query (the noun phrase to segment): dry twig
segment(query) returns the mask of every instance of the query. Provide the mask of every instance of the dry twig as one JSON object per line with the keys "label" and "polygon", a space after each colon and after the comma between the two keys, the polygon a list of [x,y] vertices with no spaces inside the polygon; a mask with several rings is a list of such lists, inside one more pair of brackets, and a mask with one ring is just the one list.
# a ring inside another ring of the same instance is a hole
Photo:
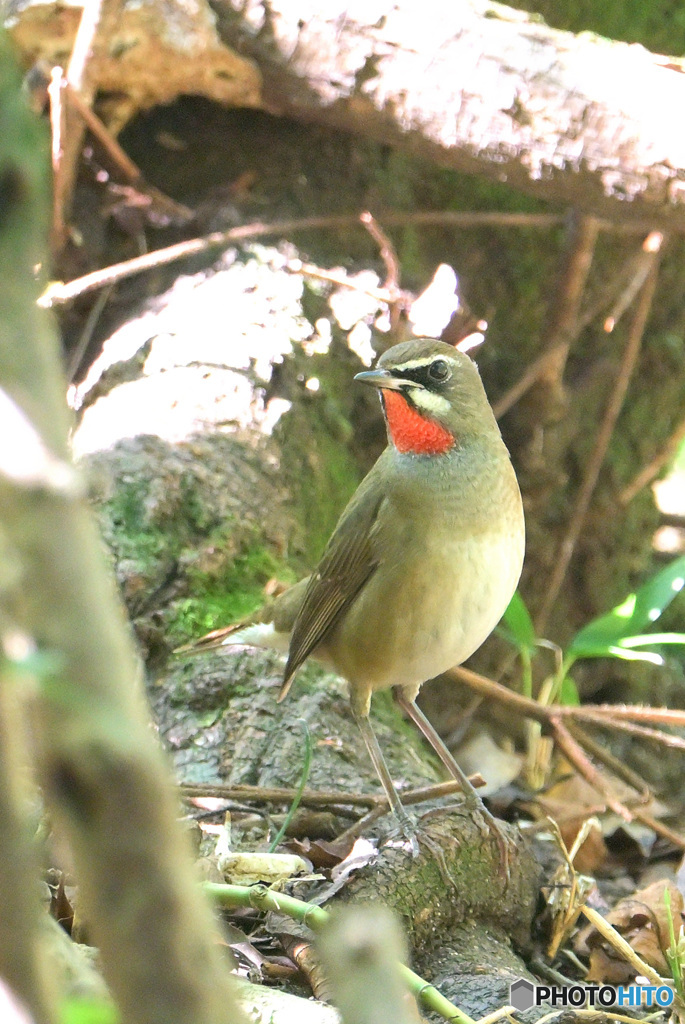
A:
{"label": "dry twig", "polygon": [[[546,705],[514,691],[505,686],[460,665],[446,674],[458,682],[462,682],[484,697],[499,701],[520,714],[547,725],[552,717],[589,722],[608,728],[631,729],[630,722],[648,722],[676,728],[685,728],[685,710],[653,707],[642,705],[589,705],[581,706],[559,705]],[[651,729],[648,737],[668,745],[675,739],[679,748],[683,741],[678,737]],[[641,726],[639,735],[645,735]]]}
{"label": "dry twig", "polygon": [[[633,256],[599,289],[599,293],[592,299],[573,323],[567,323],[566,332],[555,340],[528,366],[519,380],[492,405],[495,415],[498,420],[517,403],[537,381],[549,374],[552,368],[565,361],[569,348],[584,329],[588,326],[608,307],[609,303],[618,301],[618,297],[625,294],[637,277],[641,275],[645,259],[645,239],[637,256]],[[606,230],[606,225],[600,221],[593,221],[601,230]],[[652,257],[648,254],[647,258],[651,264]],[[639,279],[644,281],[644,275]]]}
{"label": "dry twig", "polygon": [[640,491],[654,480],[661,471],[665,467],[673,460],[685,438],[685,419],[683,419],[674,430],[666,443],[660,451],[633,479],[622,491],[619,495],[619,502],[623,505],[628,505]]}
{"label": "dry twig", "polygon": [[591,501],[616,423],[624,402],[632,374],[638,359],[644,331],[656,290],[663,237],[659,235],[660,245],[650,249],[651,267],[644,283],[629,333],[621,365],[604,414],[576,501],[576,505],[558,550],[550,582],[546,590],[544,600],[536,618],[536,629],[542,634],[563,583]]}
{"label": "dry twig", "polygon": [[145,196],[157,215],[168,223],[185,224],[193,217],[193,210],[173,200],[155,187],[146,182],[139,168],[129,157],[101,120],[69,82],[65,84],[65,97],[68,106],[72,106],[102,148],[124,182],[133,187]]}
{"label": "dry twig", "polygon": [[399,259],[393,244],[378,222],[368,210],[360,215],[360,221],[379,246],[380,254],[386,269],[386,278],[384,287],[391,297],[388,301],[391,337],[395,335],[398,327],[403,305],[408,304],[400,288],[400,280],[401,272]]}
{"label": "dry twig", "polygon": [[[59,91],[68,83],[72,90],[79,94],[84,104],[89,107],[92,103],[96,89],[96,84],[90,71],[93,55],[102,50],[116,25],[120,14],[121,0],[89,0],[83,8],[66,74],[61,76],[58,87],[54,76],[50,94],[51,102],[55,102]],[[55,143],[53,134],[53,248],[61,248],[66,240],[68,219],[85,128],[83,120],[61,102],[58,107],[61,126],[59,145]],[[55,162],[54,155],[58,148],[59,155]],[[56,125],[53,117],[53,133]]]}
{"label": "dry twig", "polygon": [[552,304],[544,347],[550,354],[539,377],[539,382],[552,389],[560,387],[571,345],[580,333],[578,326],[582,302],[599,232],[599,224],[595,218],[580,215],[574,210],[570,224],[562,274]]}
{"label": "dry twig", "polygon": [[640,801],[646,803],[651,800],[652,794],[649,786],[644,779],[626,765],[617,757],[599,743],[575,722],[568,721],[566,727],[571,736],[581,745],[584,750],[606,767],[618,778],[623,780],[626,784],[635,790]]}
{"label": "dry twig", "polygon": [[[296,795],[297,789],[286,787],[264,787],[247,785],[183,784],[178,788],[185,798],[199,798],[206,797],[222,799],[265,803],[290,803]],[[316,807],[329,806],[357,806],[383,809],[383,813],[387,813],[388,803],[386,796],[382,793],[360,794],[341,791],[322,791],[304,790],[300,802],[304,806]],[[401,794],[402,803],[414,804],[442,797],[460,791],[460,786],[454,779],[429,786],[409,790]],[[483,784],[481,776],[474,776],[471,780],[476,787]]]}
{"label": "dry twig", "polygon": [[[584,707],[545,705],[515,692],[464,667],[460,667],[450,671],[449,675],[482,695],[498,700],[520,714],[544,724],[549,728],[560,748],[583,777],[601,793],[610,807],[628,821],[636,819],[681,848],[685,848],[685,837],[672,830],[640,807],[629,808],[612,793],[610,783],[588,759],[583,749],[584,733],[576,731],[575,739],[564,723],[563,719],[592,721],[606,728],[624,728],[631,718],[683,727],[685,723],[685,712],[658,708],[604,705]],[[675,737],[650,729],[648,738],[669,744]],[[638,797],[642,799],[642,785]]]}
{"label": "dry twig", "polygon": [[[259,237],[285,235],[291,232],[313,230],[335,230],[360,224],[358,215],[336,215],[332,216],[318,216],[272,222],[254,222],[186,241],[98,270],[67,283],[58,282],[51,284],[39,302],[46,307],[68,304],[81,295],[157,267],[216,248],[227,247],[233,243]],[[500,228],[517,228],[522,227],[547,228],[555,226],[562,219],[559,215],[448,211],[423,211],[411,213],[384,213],[384,222],[390,226],[413,225],[442,225],[460,227],[472,227],[489,225]]]}

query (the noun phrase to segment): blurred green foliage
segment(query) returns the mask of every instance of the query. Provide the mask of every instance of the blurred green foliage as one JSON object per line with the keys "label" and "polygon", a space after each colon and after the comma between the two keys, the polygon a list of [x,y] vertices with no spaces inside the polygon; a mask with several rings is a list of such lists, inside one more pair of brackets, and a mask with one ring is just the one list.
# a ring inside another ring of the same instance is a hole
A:
{"label": "blurred green foliage", "polygon": [[640,43],[649,49],[661,53],[675,55],[685,54],[685,5],[679,0],[515,0],[510,6],[540,14],[550,26],[574,32],[589,31],[611,38],[631,43]]}

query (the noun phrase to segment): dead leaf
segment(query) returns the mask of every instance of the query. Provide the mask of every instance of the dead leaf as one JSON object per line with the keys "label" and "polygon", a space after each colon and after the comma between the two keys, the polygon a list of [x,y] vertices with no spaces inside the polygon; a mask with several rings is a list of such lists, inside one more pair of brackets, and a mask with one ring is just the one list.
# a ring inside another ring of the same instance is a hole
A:
{"label": "dead leaf", "polygon": [[315,869],[326,869],[335,867],[343,861],[350,853],[354,845],[354,840],[350,839],[344,842],[320,840],[314,841],[307,839],[302,840],[292,839],[287,844],[288,848],[309,860]]}
{"label": "dead leaf", "polygon": [[[670,970],[664,954],[670,943],[668,915],[663,895],[668,888],[676,936],[683,919],[683,898],[676,885],[671,880],[660,880],[641,890],[621,900],[605,918],[630,945],[641,958],[663,976],[669,977]],[[588,980],[600,983],[623,983],[635,975],[634,969],[629,967],[608,945],[596,930],[592,930],[586,940],[591,952]]]}

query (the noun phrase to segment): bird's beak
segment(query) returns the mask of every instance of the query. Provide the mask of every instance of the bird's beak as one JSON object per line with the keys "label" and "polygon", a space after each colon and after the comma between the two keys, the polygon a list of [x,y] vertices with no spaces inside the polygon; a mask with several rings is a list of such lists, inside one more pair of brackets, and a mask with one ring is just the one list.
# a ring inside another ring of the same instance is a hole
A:
{"label": "bird's beak", "polygon": [[423,389],[423,385],[410,379],[399,377],[394,377],[390,371],[385,369],[373,369],[375,370],[364,371],[355,375],[354,379],[378,388],[398,391],[404,388],[418,388]]}

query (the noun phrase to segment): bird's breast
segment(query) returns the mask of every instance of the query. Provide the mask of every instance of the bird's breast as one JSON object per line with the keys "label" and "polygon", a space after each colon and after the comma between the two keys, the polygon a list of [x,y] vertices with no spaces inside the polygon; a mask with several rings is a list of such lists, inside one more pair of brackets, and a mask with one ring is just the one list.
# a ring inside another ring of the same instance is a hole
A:
{"label": "bird's breast", "polygon": [[444,503],[431,515],[430,502],[425,503],[425,516],[402,513],[389,517],[379,532],[379,567],[328,639],[325,646],[337,670],[355,685],[374,690],[396,685],[418,684],[464,661],[482,644],[502,616],[518,583],[523,559],[524,525],[517,485],[499,501],[495,515],[466,517],[456,508],[452,517]]}

